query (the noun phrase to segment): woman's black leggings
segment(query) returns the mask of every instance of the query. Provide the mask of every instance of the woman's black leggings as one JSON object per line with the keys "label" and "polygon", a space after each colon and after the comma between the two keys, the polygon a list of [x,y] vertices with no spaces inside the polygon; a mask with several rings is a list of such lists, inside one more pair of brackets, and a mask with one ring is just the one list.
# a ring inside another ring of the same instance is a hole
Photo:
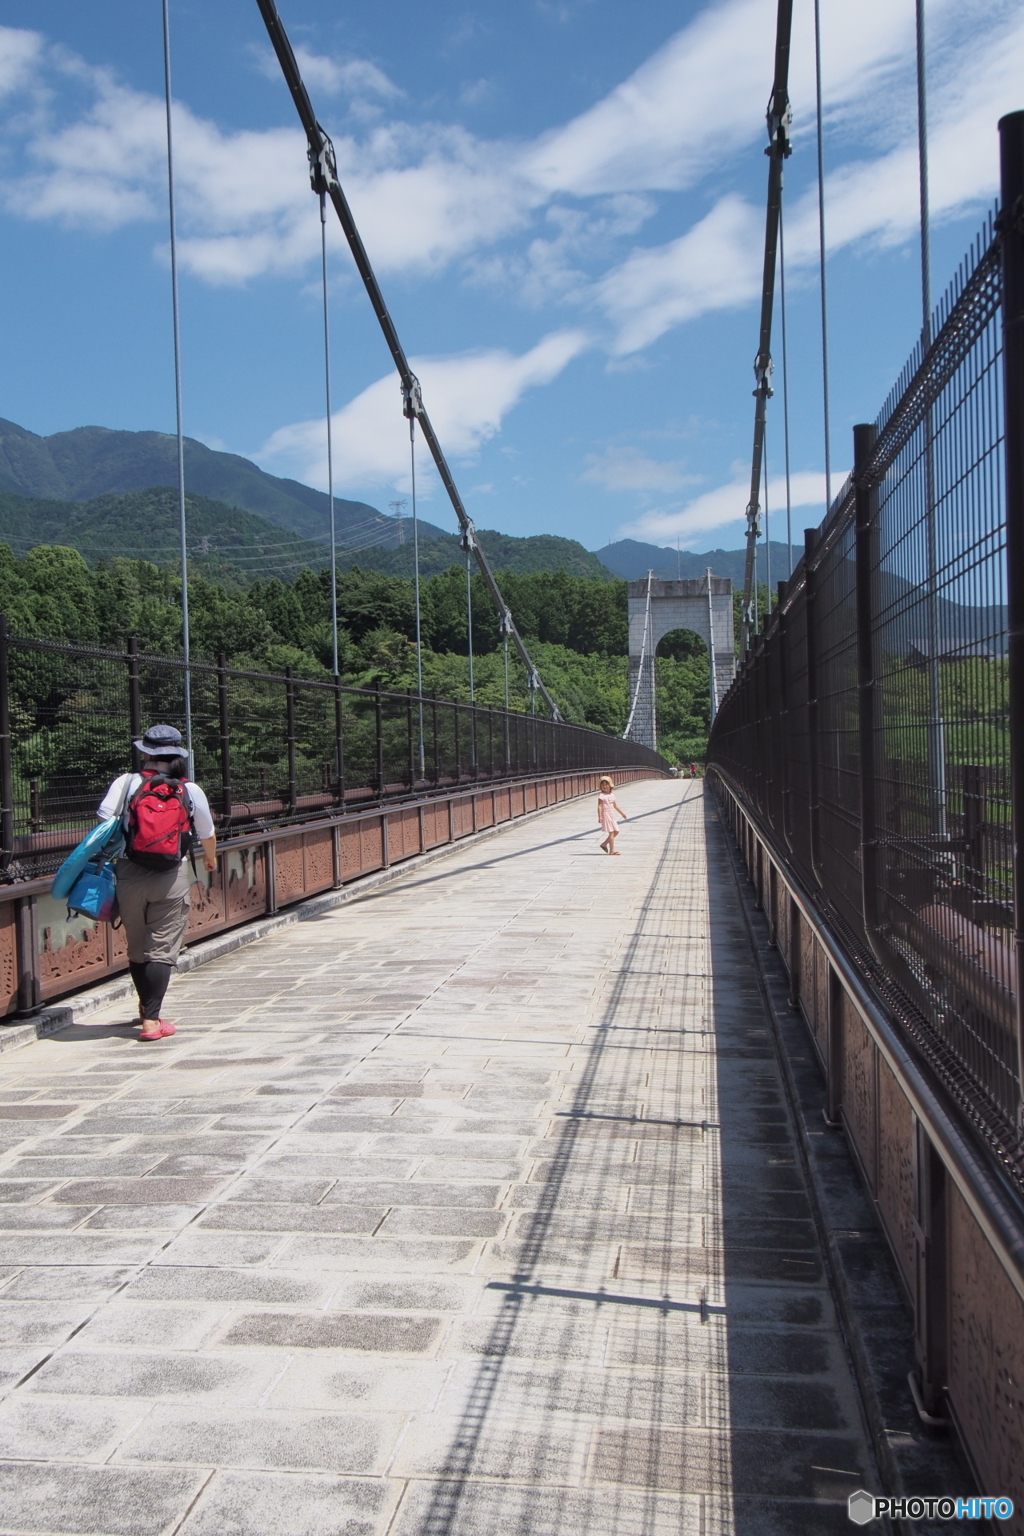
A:
{"label": "woman's black leggings", "polygon": [[145,962],[130,962],[129,969],[140,1000],[142,1018],[158,1019],[174,966],[152,960]]}

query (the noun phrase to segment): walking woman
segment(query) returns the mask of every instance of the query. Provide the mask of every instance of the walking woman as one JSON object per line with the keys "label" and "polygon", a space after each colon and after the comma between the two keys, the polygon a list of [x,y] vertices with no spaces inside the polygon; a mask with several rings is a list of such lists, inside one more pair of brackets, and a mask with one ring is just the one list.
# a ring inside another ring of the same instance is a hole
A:
{"label": "walking woman", "polygon": [[153,1041],[175,1033],[175,1025],[159,1015],[182,942],[189,913],[191,884],[196,877],[192,853],[194,836],[201,840],[204,868],[211,873],[217,868],[215,827],[204,790],[187,779],[187,762],[180,732],[168,724],[155,724],[133,746],[142,754],[142,772],[122,774],[110,786],[97,812],[101,820],[122,813],[125,832],[125,851],[117,863],[117,897],[128,945],[129,968],[139,999],[142,1041]]}
{"label": "walking woman", "polygon": [[613,782],[609,777],[605,776],[600,779],[597,807],[597,815],[598,823],[606,833],[606,837],[600,846],[609,855],[619,856],[613,844],[618,834],[618,818],[628,819],[625,813],[615,799]]}

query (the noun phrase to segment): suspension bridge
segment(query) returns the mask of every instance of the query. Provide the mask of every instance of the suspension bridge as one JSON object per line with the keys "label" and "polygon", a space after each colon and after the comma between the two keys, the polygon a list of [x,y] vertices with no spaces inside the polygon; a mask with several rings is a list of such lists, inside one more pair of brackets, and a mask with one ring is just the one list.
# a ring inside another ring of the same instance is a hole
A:
{"label": "suspension bridge", "polygon": [[[339,217],[396,367],[412,453],[422,437],[457,513],[469,573],[475,561],[535,697],[530,712],[346,684],[332,677],[254,672],[190,654],[183,582],[183,655],[167,657],[0,632],[0,1485],[0,1526],[14,1535],[477,1536],[768,1536],[850,1529],[1024,1531],[1024,961],[1024,112],[1001,120],[1001,200],[936,307],[931,304],[923,12],[917,7],[923,323],[919,342],[874,421],[853,428],[853,471],[765,606],[756,577],[776,286],[780,288],[785,389],[782,165],[789,154],[791,5],[781,0],[768,119],[768,189],[746,570],[735,644],[732,585],[720,577],[630,584],[630,715],[622,738],[567,723],[541,680],[477,540],[361,240],[274,1],[257,0],[308,140],[312,192]],[[140,1050],[119,930],[70,915],[49,893],[53,871],[91,819],[110,770],[95,741],[129,740],[152,717],[179,719],[219,822],[219,866],[196,880],[186,953],[168,999],[178,1033]],[[712,721],[706,777],[675,778],[657,751],[656,648],[678,626],[705,639]],[[627,814],[616,861],[601,853],[593,799],[606,772]],[[47,701],[59,765],[29,757],[18,734]],[[823,421],[831,480],[824,210],[820,199]],[[819,191],[822,168],[820,53],[815,6]],[[179,387],[179,503],[187,552]],[[331,421],[324,244],[325,399]]]}

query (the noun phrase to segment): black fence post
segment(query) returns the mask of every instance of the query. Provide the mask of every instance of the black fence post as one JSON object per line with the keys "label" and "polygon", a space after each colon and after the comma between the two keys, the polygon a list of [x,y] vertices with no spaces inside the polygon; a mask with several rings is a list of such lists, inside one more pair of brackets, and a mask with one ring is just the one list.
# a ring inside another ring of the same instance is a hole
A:
{"label": "black fence post", "polygon": [[226,653],[220,652],[217,661],[217,675],[220,745],[220,758],[222,801],[222,816],[226,821],[230,819],[232,811],[232,793],[230,751],[230,733],[227,666]]}
{"label": "black fence post", "polygon": [[437,691],[432,690],[432,735],[433,767],[433,782],[435,787],[439,785],[441,776],[439,754],[438,714]]}
{"label": "black fence post", "polygon": [[339,674],[334,674],[335,745],[338,805],[343,809],[345,804],[345,768],[344,745],[344,698]]}
{"label": "black fence post", "polygon": [[9,648],[6,616],[0,613],[0,867],[6,870],[12,861],[14,853],[14,796],[11,742],[9,689]]}
{"label": "black fence post", "polygon": [[460,784],[462,779],[460,729],[460,707],[458,703],[451,704],[454,739],[454,778],[456,784]]}
{"label": "black fence post", "polygon": [[809,842],[813,875],[823,889],[825,884],[822,864],[820,834],[819,736],[818,723],[818,629],[817,596],[818,574],[814,560],[818,537],[817,529],[806,529],[804,534],[805,550],[805,649],[806,661]]}
{"label": "black fence post", "polygon": [[383,734],[382,694],[379,682],[375,687],[374,697],[375,713],[375,731],[376,773],[377,787],[379,796],[383,799],[385,792],[384,745]]}
{"label": "black fence post", "polygon": [[295,700],[295,685],[292,666],[286,667],[286,715],[287,749],[288,801],[290,811],[295,811],[297,804],[296,741]]}
{"label": "black fence post", "polygon": [[[1005,491],[1006,503],[1009,734],[1010,744],[1014,895],[1018,1079],[1024,1090],[1024,709],[1020,693],[1024,686],[1024,112],[1017,111],[1000,119],[1002,284]],[[1024,1106],[1018,1099],[1018,1117]]]}
{"label": "black fence post", "polygon": [[878,887],[878,847],[876,817],[876,682],[873,598],[873,567],[874,525],[877,497],[867,475],[872,448],[877,434],[873,424],[857,424],[854,428],[855,568],[859,733],[859,773],[862,912],[866,935],[874,949],[879,918]]}
{"label": "black fence post", "polygon": [[[130,736],[132,741],[142,736],[142,719],[141,686],[139,666],[137,637],[129,636],[127,642]],[[137,768],[139,755],[134,745],[131,749],[131,760],[133,769]]]}
{"label": "black fence post", "polygon": [[415,748],[413,714],[413,690],[409,687],[406,691],[407,707],[407,734],[408,756],[408,775],[410,792],[414,789],[417,778],[415,760]]}

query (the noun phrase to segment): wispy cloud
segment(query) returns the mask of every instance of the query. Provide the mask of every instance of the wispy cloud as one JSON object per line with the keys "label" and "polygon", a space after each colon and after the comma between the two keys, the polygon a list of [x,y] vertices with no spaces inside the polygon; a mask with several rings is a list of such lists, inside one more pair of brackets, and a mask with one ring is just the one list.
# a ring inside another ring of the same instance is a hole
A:
{"label": "wispy cloud", "polygon": [[[762,136],[775,10],[771,0],[727,0],[707,7],[606,96],[571,120],[525,142],[484,139],[455,124],[401,121],[402,91],[372,61],[298,50],[314,94],[346,102],[353,131],[335,135],[340,172],[372,259],[382,272],[440,272],[458,261],[474,281],[502,282],[530,304],[584,306],[605,325],[610,353],[624,358],[699,315],[752,302],[758,290],[761,211],[732,190],[701,206],[676,204],[683,233],[662,245],[626,250],[667,194],[714,186],[721,173]],[[84,84],[93,96],[83,111],[60,94],[73,62],[34,32],[0,29],[0,90],[14,95],[53,81],[46,123],[34,112],[7,128],[9,173],[0,194],[21,217],[103,229],[163,217],[163,102],[78,61],[77,102]],[[916,212],[912,101],[913,15],[888,0],[823,9],[825,90],[829,122],[828,228],[833,248],[866,239],[897,241],[912,235]],[[316,255],[317,221],[305,177],[305,148],[299,128],[230,131],[178,104],[175,110],[183,265],[210,283],[243,283],[263,273],[300,273]],[[932,195],[938,217],[990,195],[996,175],[995,118],[1017,104],[1024,71],[1024,14],[1009,0],[930,0],[929,20],[933,74]],[[810,0],[796,0],[792,70],[797,142],[810,131],[813,95]],[[793,266],[814,261],[814,198],[794,181],[788,229]]]}
{"label": "wispy cloud", "polygon": [[[383,101],[395,101],[405,93],[377,66],[368,60],[357,58],[338,60],[329,56],[319,55],[300,45],[295,50],[297,62],[308,86],[331,95],[342,93],[357,100],[373,98]],[[270,73],[275,77],[280,73],[277,61],[272,57]]]}
{"label": "wispy cloud", "polygon": [[[413,366],[420,380],[431,421],[446,451],[452,458],[471,459],[483,444],[499,432],[504,419],[528,389],[548,384],[587,346],[587,336],[578,330],[550,334],[521,356],[500,349],[454,357],[414,360]],[[348,486],[394,486],[406,493],[409,488],[409,427],[402,415],[400,388],[395,374],[387,374],[359,394],[331,417],[336,476]],[[289,473],[308,483],[326,488],[327,479],[325,418],[287,425],[275,431],[254,458],[276,473]],[[426,475],[427,459],[421,447],[422,488],[428,491],[433,481]]]}
{"label": "wispy cloud", "polygon": [[679,460],[657,460],[630,446],[612,446],[600,454],[587,455],[586,467],[580,478],[585,482],[599,485],[608,490],[617,492],[664,493],[674,491],[698,482],[700,477],[685,473],[684,462]]}
{"label": "wispy cloud", "polygon": [[[666,541],[708,533],[744,520],[750,480],[737,479],[708,491],[678,509],[655,509],[619,529],[617,537],[639,539],[653,542]],[[791,476],[791,505],[795,508],[814,507],[824,510],[826,490],[824,473],[802,472]],[[780,509],[785,509],[786,485],[783,477],[769,479],[768,504],[773,515],[778,519]],[[775,523],[775,536],[780,525]]]}
{"label": "wispy cloud", "polygon": [[759,291],[761,258],[757,245],[761,231],[756,213],[739,196],[729,194],[683,236],[661,247],[637,251],[599,282],[595,299],[616,328],[611,351],[622,355],[644,348],[673,326],[710,311],[744,304]]}
{"label": "wispy cloud", "polygon": [[45,39],[37,32],[0,26],[0,98],[25,88],[35,76],[45,45]]}

